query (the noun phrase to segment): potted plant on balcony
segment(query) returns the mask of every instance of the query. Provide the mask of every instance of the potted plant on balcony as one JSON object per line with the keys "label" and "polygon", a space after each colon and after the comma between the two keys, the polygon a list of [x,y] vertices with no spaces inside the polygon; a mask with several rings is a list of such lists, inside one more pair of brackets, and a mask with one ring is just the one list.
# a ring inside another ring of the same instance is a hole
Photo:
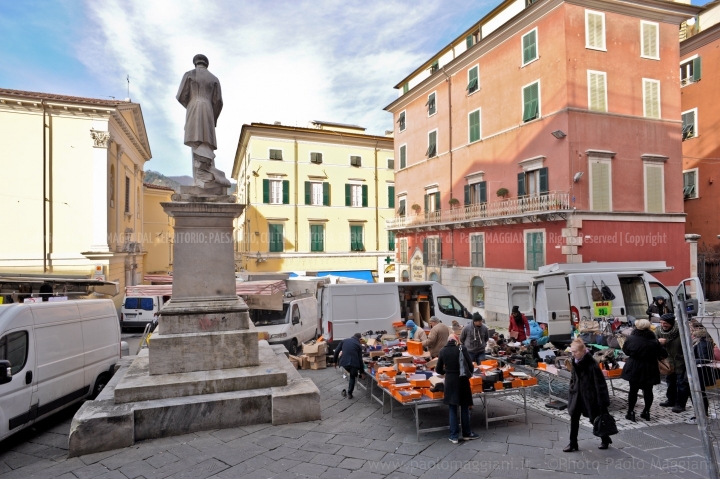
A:
{"label": "potted plant on balcony", "polygon": [[501,202],[500,203],[502,207],[502,211],[501,209],[503,215],[507,215],[509,213],[508,208],[509,203],[507,199],[508,194],[509,196],[509,191],[508,189],[503,187],[504,188],[499,188],[496,193],[499,198],[501,198]]}
{"label": "potted plant on balcony", "polygon": [[498,189],[496,193],[498,197],[505,199],[508,194],[509,194],[509,190],[508,189],[503,187],[503,188]]}
{"label": "potted plant on balcony", "polygon": [[415,213],[415,214],[419,214],[421,210],[421,206],[418,204],[416,203],[412,205],[411,208]]}
{"label": "potted plant on balcony", "polygon": [[449,201],[450,207],[453,208],[457,207],[460,203],[458,199],[456,198],[451,198]]}

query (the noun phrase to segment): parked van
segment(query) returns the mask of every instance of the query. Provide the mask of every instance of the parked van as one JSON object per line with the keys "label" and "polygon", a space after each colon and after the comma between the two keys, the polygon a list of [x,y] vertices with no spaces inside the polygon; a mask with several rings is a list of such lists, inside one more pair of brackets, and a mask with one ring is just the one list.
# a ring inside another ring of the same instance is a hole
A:
{"label": "parked van", "polygon": [[110,379],[121,354],[120,333],[115,306],[112,300],[78,300],[70,301],[0,305],[0,440],[84,398],[97,396]]}
{"label": "parked van", "polygon": [[171,295],[162,296],[158,295],[152,296],[126,295],[123,300],[123,303],[121,307],[120,320],[121,329],[132,328],[143,328],[155,318],[164,304],[170,300]]}
{"label": "parked van", "polygon": [[258,331],[266,331],[269,336],[268,343],[273,344],[283,344],[293,356],[299,353],[301,344],[317,337],[321,329],[318,314],[317,300],[314,295],[309,294],[299,297],[286,293],[281,310],[259,309],[250,309],[249,316]]}
{"label": "parked van", "polygon": [[[649,273],[654,272],[662,272],[672,270],[663,262],[613,262],[608,263],[593,263],[553,264],[541,267],[532,282],[515,282],[507,284],[508,298],[508,313],[515,305],[530,319],[547,324],[551,342],[569,342],[574,325],[580,321],[594,318],[593,290],[596,285],[599,290],[606,292],[610,315],[626,322],[629,315],[637,319],[647,318],[646,311],[656,296],[664,296],[670,308],[674,309],[673,294],[658,280]],[[702,297],[702,290],[696,277],[697,285],[698,296]],[[700,299],[699,303],[704,305],[704,299]]]}
{"label": "parked van", "polygon": [[321,316],[323,331],[330,345],[334,347],[339,341],[359,332],[384,330],[393,333],[392,323],[413,319],[420,327],[427,326],[430,317],[436,316],[446,325],[450,326],[453,320],[459,320],[463,326],[471,316],[465,307],[445,288],[435,281],[405,283],[339,284],[325,286],[321,291]]}

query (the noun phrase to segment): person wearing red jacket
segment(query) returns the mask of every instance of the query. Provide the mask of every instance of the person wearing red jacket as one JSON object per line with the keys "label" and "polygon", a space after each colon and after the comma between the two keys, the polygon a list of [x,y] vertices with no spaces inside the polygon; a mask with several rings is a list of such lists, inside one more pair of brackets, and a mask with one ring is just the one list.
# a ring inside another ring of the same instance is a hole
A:
{"label": "person wearing red jacket", "polygon": [[509,327],[508,329],[511,337],[516,339],[519,343],[525,341],[530,335],[530,325],[525,315],[520,312],[518,306],[513,306],[512,311],[510,316]]}

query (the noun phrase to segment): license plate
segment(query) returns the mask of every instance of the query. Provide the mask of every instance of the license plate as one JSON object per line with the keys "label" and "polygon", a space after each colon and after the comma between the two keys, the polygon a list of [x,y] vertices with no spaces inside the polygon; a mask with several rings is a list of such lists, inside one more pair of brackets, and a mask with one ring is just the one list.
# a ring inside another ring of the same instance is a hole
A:
{"label": "license plate", "polygon": [[136,314],[128,314],[130,313],[124,315],[128,318],[134,318],[138,315]]}

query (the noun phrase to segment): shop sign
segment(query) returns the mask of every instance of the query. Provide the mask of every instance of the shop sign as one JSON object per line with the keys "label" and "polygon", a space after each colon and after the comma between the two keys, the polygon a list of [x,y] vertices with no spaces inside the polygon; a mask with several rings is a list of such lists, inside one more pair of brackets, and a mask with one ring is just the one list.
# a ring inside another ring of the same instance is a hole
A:
{"label": "shop sign", "polygon": [[412,282],[420,282],[425,280],[425,266],[423,263],[423,255],[419,248],[416,248],[410,262],[410,266],[411,271],[410,273]]}
{"label": "shop sign", "polygon": [[599,302],[593,302],[594,310],[594,317],[602,317],[610,315],[612,310],[612,301],[601,301]]}

